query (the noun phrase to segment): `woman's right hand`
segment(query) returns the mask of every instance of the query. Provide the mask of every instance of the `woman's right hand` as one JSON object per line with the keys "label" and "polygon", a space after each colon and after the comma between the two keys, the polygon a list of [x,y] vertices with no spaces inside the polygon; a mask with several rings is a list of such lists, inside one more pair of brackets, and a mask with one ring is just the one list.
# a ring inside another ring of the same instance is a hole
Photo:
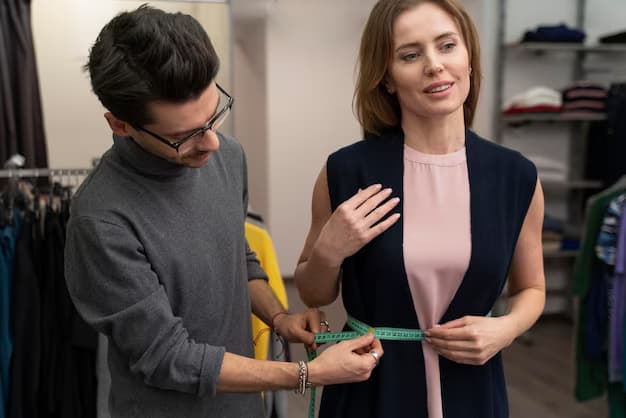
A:
{"label": "woman's right hand", "polygon": [[373,350],[378,356],[379,362],[384,353],[380,340],[374,338],[372,334],[368,333],[352,340],[343,341],[331,346],[325,350],[315,359],[308,364],[308,379],[314,386],[365,381],[370,377],[372,371],[378,363],[375,358],[371,353]]}
{"label": "woman's right hand", "polygon": [[346,257],[351,256],[372,240],[393,225],[400,217],[399,213],[394,214],[381,221],[401,200],[397,197],[387,200],[393,191],[389,188],[383,189],[380,184],[376,184],[359,191],[353,196],[338,206],[321,230],[314,249],[326,261],[329,266],[338,267]]}

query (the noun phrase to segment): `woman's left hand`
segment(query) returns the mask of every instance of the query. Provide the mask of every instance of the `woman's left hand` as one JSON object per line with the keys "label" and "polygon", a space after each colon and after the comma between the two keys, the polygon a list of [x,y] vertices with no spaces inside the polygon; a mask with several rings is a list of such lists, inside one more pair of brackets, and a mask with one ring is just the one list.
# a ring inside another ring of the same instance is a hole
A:
{"label": "woman's left hand", "polygon": [[511,344],[515,337],[506,316],[494,318],[490,317],[466,316],[426,330],[426,342],[431,345],[437,353],[454,362],[472,365],[483,365],[497,353],[504,348]]}

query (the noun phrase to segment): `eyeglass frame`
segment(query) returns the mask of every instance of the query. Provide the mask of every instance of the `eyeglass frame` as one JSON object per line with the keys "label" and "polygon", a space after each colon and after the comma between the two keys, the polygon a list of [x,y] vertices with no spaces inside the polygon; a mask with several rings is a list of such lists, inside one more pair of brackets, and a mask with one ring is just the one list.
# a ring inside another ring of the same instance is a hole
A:
{"label": "eyeglass frame", "polygon": [[150,135],[160,142],[165,144],[172,148],[177,152],[182,145],[195,137],[204,135],[207,131],[212,129],[215,123],[225,112],[229,112],[231,110],[234,103],[234,98],[229,94],[217,83],[216,84],[217,89],[227,97],[227,104],[208,120],[205,126],[196,130],[177,141],[172,141],[149,130],[142,126],[140,126],[134,128]]}

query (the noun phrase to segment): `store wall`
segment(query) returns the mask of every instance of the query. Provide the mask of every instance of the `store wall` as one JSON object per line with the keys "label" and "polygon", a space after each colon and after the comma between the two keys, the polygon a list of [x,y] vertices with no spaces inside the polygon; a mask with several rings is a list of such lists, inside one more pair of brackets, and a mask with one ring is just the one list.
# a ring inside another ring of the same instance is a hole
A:
{"label": "store wall", "polygon": [[313,2],[304,0],[274,3],[267,24],[268,160],[269,199],[268,218],[283,271],[287,274],[293,272],[310,223],[311,195],[314,183],[329,153],[360,138],[360,130],[352,111],[352,101],[355,66],[361,32],[373,0],[321,0]]}
{"label": "store wall", "polygon": [[269,212],[268,151],[268,143],[267,80],[266,27],[265,20],[260,18],[243,21],[235,21],[233,27],[234,44],[233,49],[233,92],[235,99],[235,104],[233,112],[234,130],[235,137],[243,146],[246,152],[248,165],[248,185],[250,206],[252,210],[266,217]]}
{"label": "store wall", "polygon": [[[93,158],[99,157],[111,144],[111,134],[103,116],[105,111],[91,91],[88,78],[81,68],[86,63],[88,51],[103,26],[119,12],[133,9],[146,2],[130,0],[32,0],[32,24],[41,91],[50,167],[89,167]],[[168,11],[179,11],[194,15],[203,25],[211,37],[222,62],[219,78],[226,88],[230,87],[231,58],[230,23],[228,6],[223,4],[193,3],[159,1],[153,5]]]}

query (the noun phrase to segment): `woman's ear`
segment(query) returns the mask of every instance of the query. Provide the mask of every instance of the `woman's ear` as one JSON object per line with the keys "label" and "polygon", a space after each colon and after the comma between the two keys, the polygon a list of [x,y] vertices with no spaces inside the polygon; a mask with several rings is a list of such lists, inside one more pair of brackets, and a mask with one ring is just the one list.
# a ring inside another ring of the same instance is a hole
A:
{"label": "woman's ear", "polygon": [[383,82],[383,86],[384,85],[386,89],[389,94],[395,94],[396,90],[393,81],[392,82],[387,76]]}

